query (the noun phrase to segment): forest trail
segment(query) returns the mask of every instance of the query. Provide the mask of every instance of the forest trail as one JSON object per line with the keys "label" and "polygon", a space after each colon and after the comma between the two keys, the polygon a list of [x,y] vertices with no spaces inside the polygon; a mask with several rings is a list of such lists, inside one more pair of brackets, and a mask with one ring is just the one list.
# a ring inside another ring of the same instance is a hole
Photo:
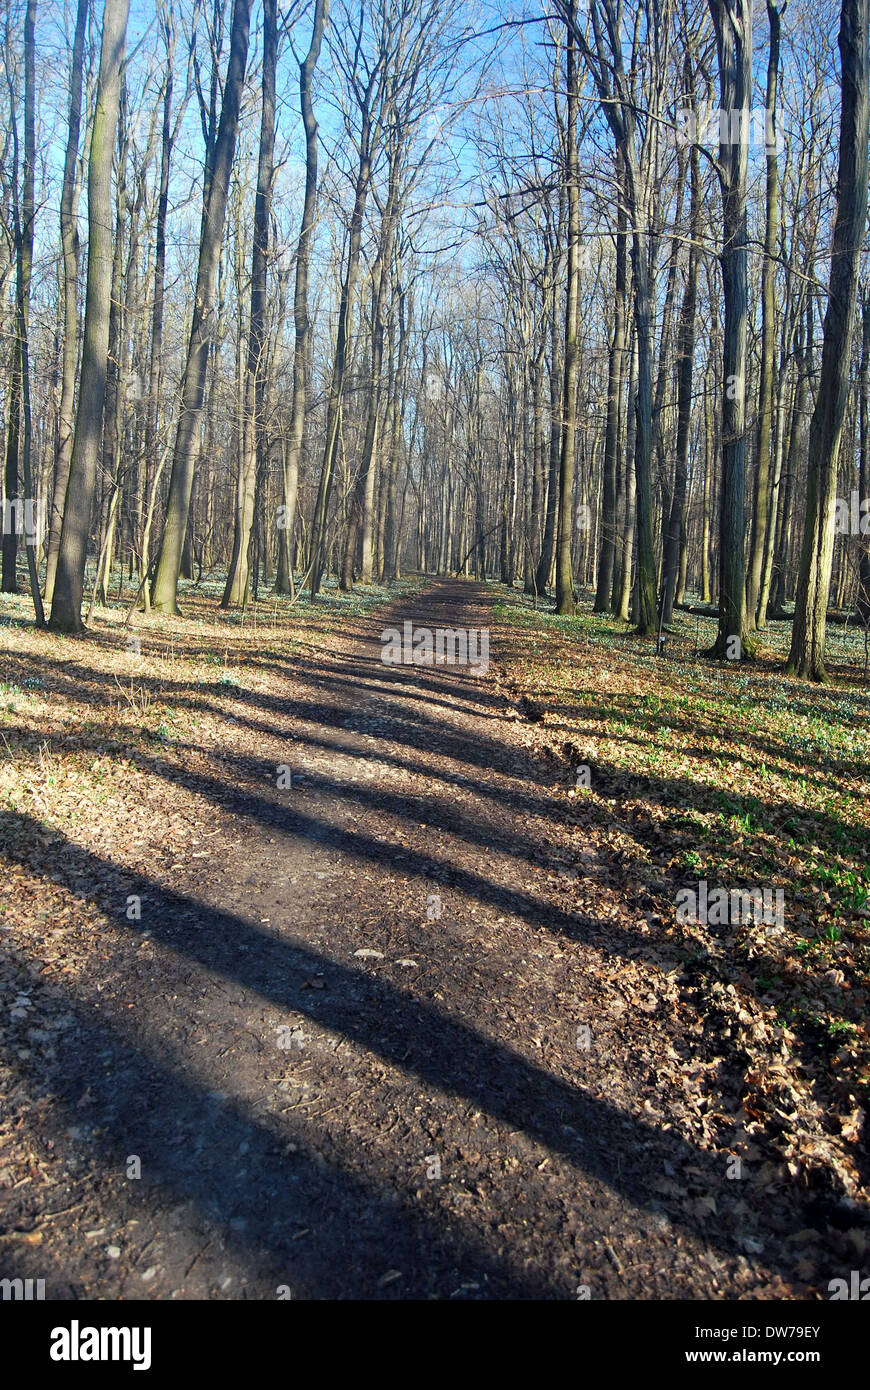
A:
{"label": "forest trail", "polygon": [[[38,1244],[6,1245],[6,1273],[47,1277],[49,1298],[668,1298],[801,1296],[778,1259],[789,1229],[725,1175],[726,1156],[680,1138],[673,1092],[660,1082],[661,1060],[697,1053],[696,1019],[677,1008],[667,941],[637,936],[575,904],[579,885],[594,890],[597,867],[569,813],[564,770],[545,754],[499,680],[496,643],[488,672],[383,664],[381,634],[386,627],[489,628],[491,598],[483,585],[445,580],[362,621],[363,639],[301,658],[286,700],[249,714],[259,756],[227,744],[201,773],[150,768],[181,781],[211,809],[209,852],[174,865],[173,885],[141,884],[142,923],[124,923],[73,997],[47,983],[48,1009],[66,1009],[64,1042],[46,1075],[22,1065],[45,1161],[74,1175],[68,1189],[28,1182],[11,1193],[10,1226],[40,1232]],[[70,843],[49,873],[70,883],[94,876],[93,856]],[[279,765],[291,768],[292,788],[276,786]]]}

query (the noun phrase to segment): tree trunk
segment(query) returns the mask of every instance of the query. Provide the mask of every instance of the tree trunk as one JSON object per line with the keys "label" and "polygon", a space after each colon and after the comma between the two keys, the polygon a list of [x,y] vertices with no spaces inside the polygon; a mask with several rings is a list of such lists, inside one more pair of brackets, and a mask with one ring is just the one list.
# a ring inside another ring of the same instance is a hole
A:
{"label": "tree trunk", "polygon": [[577,146],[577,114],[579,95],[579,78],[574,30],[577,17],[577,0],[569,0],[567,7],[567,115],[565,135],[565,176],[567,185],[568,231],[562,429],[560,461],[556,574],[556,613],[569,616],[575,612],[575,604],[571,546],[574,519],[573,512],[579,347],[578,341],[580,222],[579,164]]}
{"label": "tree trunk", "polygon": [[756,476],[749,564],[747,579],[746,617],[748,626],[755,629],[765,617],[759,604],[764,562],[765,538],[768,530],[771,501],[770,453],[771,449],[771,424],[774,406],[774,369],[776,330],[776,262],[779,248],[778,165],[776,142],[777,89],[780,47],[780,13],[771,0],[766,1],[770,38],[766,94],[767,147],[766,152],[766,219],[764,257],[762,269],[762,318],[761,355],[756,443]]}
{"label": "tree trunk", "polygon": [[295,339],[291,415],[288,441],[283,463],[283,511],[279,537],[279,554],[275,590],[281,594],[292,591],[292,548],[298,490],[298,476],[304,438],[307,386],[307,368],[310,334],[308,299],[310,247],[316,209],[318,166],[318,128],[311,101],[311,81],[319,56],[328,8],[328,0],[316,0],[312,36],[309,52],[300,65],[300,103],[306,142],[306,177],[302,219],[297,248],[294,305]]}
{"label": "tree trunk", "polygon": [[689,154],[691,179],[689,249],[686,278],[677,331],[677,424],[674,486],[663,554],[662,577],[662,620],[665,625],[671,623],[679,569],[681,545],[685,522],[685,506],[688,471],[688,455],[692,408],[692,390],[694,359],[698,264],[697,248],[700,230],[701,196],[698,149],[693,146]]}
{"label": "tree trunk", "polygon": [[173,139],[171,125],[173,90],[172,68],[176,49],[171,5],[161,21],[166,47],[167,69],[164,82],[161,139],[161,155],[155,238],[154,279],[149,370],[148,398],[145,429],[144,460],[144,482],[137,494],[137,539],[140,579],[145,575],[147,568],[144,539],[144,499],[148,494],[157,442],[162,361],[165,282],[166,237],[169,178]]}
{"label": "tree trunk", "polygon": [[79,397],[68,485],[66,492],[50,625],[58,631],[74,632],[82,630],[81,609],[88,539],[99,455],[107,372],[112,264],[111,178],[128,13],[128,0],[105,0],[98,87],[92,131],[88,175],[88,218],[89,238],[85,317]]}
{"label": "tree trunk", "polygon": [[371,179],[371,153],[370,149],[371,121],[370,112],[364,111],[353,209],[350,227],[347,267],[342,285],[336,345],[327,409],[324,451],[312,530],[312,567],[310,590],[312,598],[319,592],[327,562],[326,545],[326,530],[329,499],[339,443],[340,416],[349,345],[351,317],[358,273],[364,213]]}
{"label": "tree trunk", "polygon": [[230,175],[234,156],[249,42],[250,0],[234,0],[232,17],[229,60],[218,129],[203,210],[199,260],[191,329],[181,394],[181,410],[176,435],[164,531],[151,603],[156,610],[177,614],[177,590],[192,489],[212,328],[214,291],[225,220]]}
{"label": "tree trunk", "polygon": [[[859,387],[859,498],[863,501],[870,496],[870,417],[870,296],[865,285],[862,294],[862,342]],[[863,533],[859,538],[858,566],[859,576],[857,606],[863,623],[866,627],[870,621],[870,544]]]}
{"label": "tree trunk", "polygon": [[355,485],[343,558],[340,586],[343,591],[351,590],[358,542],[361,534],[361,583],[372,583],[372,525],[374,465],[378,434],[385,325],[386,295],[392,264],[395,221],[399,194],[400,148],[391,152],[387,199],[383,215],[377,253],[372,269],[373,293],[369,396],[361,462]]}
{"label": "tree trunk", "polygon": [[593,611],[602,613],[612,609],[612,594],[618,532],[617,487],[618,458],[620,441],[621,404],[624,370],[627,277],[627,223],[621,177],[622,159],[617,155],[617,214],[614,303],[614,324],[608,363],[608,392],[602,496],[601,537],[596,597]]}
{"label": "tree trunk", "polygon": [[262,108],[254,218],[248,344],[244,389],[243,438],[232,555],[222,602],[223,607],[242,603],[248,590],[249,578],[248,554],[254,517],[257,474],[264,468],[264,415],[267,363],[265,320],[268,246],[274,170],[276,65],[277,61],[277,0],[264,0],[263,68],[261,82]]}
{"label": "tree trunk", "polygon": [[720,549],[719,624],[716,640],[706,654],[715,658],[740,660],[751,655],[745,616],[745,517],[747,322],[747,241],[746,208],[749,129],[752,88],[752,0],[708,0],[716,33],[720,81],[720,110],[731,118],[720,131],[719,164],[723,209],[723,244],[721,258],[724,305],[722,431],[722,474],[720,508]]}
{"label": "tree trunk", "polygon": [[825,658],[826,615],[833,556],[838,457],[849,388],[851,346],[861,248],[866,229],[868,182],[868,145],[870,98],[868,87],[868,19],[870,0],[843,0],[838,41],[841,57],[842,95],[837,199],[819,384],[809,430],[807,507],[792,642],[786,669],[789,673],[820,681],[826,679]]}
{"label": "tree trunk", "polygon": [[536,574],[536,592],[544,593],[550,581],[555,544],[561,436],[561,394],[562,380],[558,365],[558,358],[560,343],[557,322],[557,293],[554,279],[551,300],[550,329],[551,333],[551,356],[549,376],[550,386],[550,430],[547,498],[541,552]]}
{"label": "tree trunk", "polygon": [[81,121],[83,54],[89,0],[78,0],[71,60],[69,116],[60,212],[60,226],[63,263],[63,345],[60,400],[58,418],[58,439],[46,561],[45,600],[48,605],[52,603],[60,539],[63,508],[69,474],[73,440],[75,383],[78,358],[78,278],[80,251],[77,227],[78,184],[77,161]]}

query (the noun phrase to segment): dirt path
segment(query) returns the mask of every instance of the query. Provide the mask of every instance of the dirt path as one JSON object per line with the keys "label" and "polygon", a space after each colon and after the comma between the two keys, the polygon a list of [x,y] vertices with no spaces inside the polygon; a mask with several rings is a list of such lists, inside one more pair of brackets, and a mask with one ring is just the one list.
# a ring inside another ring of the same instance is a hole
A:
{"label": "dirt path", "polygon": [[[536,751],[531,733],[499,683],[495,647],[487,676],[459,667],[389,667],[380,660],[383,627],[487,627],[489,598],[482,587],[444,582],[364,623],[364,641],[300,661],[286,699],[251,700],[242,741],[196,754],[183,769],[156,754],[139,764],[193,797],[209,821],[202,845],[165,873],[126,875],[74,843],[11,852],[113,916],[92,965],[72,992],[58,970],[45,971],[37,988],[21,960],[22,1022],[58,1040],[46,1058],[36,1042],[13,1053],[17,1103],[39,1154],[34,1173],[6,1194],[4,1272],[47,1278],[49,1296],[191,1298],[795,1297],[807,1292],[790,1267],[788,1237],[810,1219],[795,1208],[787,1220],[726,1174],[728,1156],[693,1144],[663,1077],[668,1064],[691,1061],[701,1044],[696,1017],[677,1006],[676,963],[648,929],[630,932],[631,898],[620,915],[591,911],[599,865],[566,809],[563,773]],[[141,897],[142,921],[124,921],[124,893]],[[277,786],[278,766],[291,768],[292,788]]]}

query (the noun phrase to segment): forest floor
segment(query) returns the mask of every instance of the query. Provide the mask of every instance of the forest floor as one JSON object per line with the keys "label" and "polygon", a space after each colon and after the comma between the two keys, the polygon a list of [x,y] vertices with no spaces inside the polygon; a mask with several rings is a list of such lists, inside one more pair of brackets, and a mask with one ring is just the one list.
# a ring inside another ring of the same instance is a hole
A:
{"label": "forest floor", "polygon": [[[828,1282],[867,1268],[868,896],[870,697],[859,680],[820,691],[777,674],[775,632],[752,670],[720,670],[695,659],[698,625],[681,618],[667,658],[588,613],[557,620],[502,586],[410,579],[390,590],[219,615],[207,586],[183,593],[183,619],[139,618],[137,652],[118,611],[100,610],[87,638],[35,634],[23,598],[4,601],[0,698],[0,1276],[45,1278],[48,1298],[756,1298],[828,1298]],[[772,927],[678,923],[676,893],[700,882],[783,887],[785,921]],[[413,625],[491,630],[490,669],[384,665],[381,631]]]}

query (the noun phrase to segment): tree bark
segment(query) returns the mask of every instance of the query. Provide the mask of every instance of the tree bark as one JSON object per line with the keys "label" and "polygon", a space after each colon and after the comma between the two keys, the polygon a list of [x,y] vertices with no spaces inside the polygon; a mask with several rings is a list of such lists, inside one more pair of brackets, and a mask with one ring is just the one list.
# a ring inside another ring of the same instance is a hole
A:
{"label": "tree bark", "polygon": [[[870,496],[870,424],[870,296],[865,285],[862,292],[862,340],[859,385],[859,497],[862,501]],[[857,603],[858,611],[865,626],[870,622],[870,543],[865,535],[859,537],[858,568],[858,590]]]}
{"label": "tree bark", "polygon": [[662,576],[662,620],[665,625],[671,623],[679,569],[681,545],[685,522],[685,509],[688,472],[688,454],[692,406],[698,266],[698,245],[700,229],[701,196],[698,149],[694,146],[689,152],[691,192],[690,198],[689,251],[686,278],[677,331],[677,424],[674,485],[663,553]]}
{"label": "tree bark", "polygon": [[843,0],[838,44],[841,56],[842,94],[837,199],[819,384],[809,432],[807,505],[794,625],[786,672],[819,681],[826,679],[825,658],[826,615],[833,557],[838,456],[849,389],[851,349],[860,258],[867,218],[870,87],[868,80],[868,23],[870,0]]}
{"label": "tree bark", "polygon": [[249,587],[249,567],[248,556],[254,516],[258,469],[261,474],[265,461],[264,413],[267,365],[265,321],[268,247],[273,185],[276,106],[277,24],[277,0],[264,0],[263,62],[261,83],[262,105],[254,220],[248,342],[244,389],[243,436],[234,525],[234,542],[222,604],[223,608],[243,603]]}
{"label": "tree bark", "polygon": [[49,606],[52,602],[60,540],[63,507],[69,475],[73,441],[75,384],[78,359],[78,279],[80,250],[77,226],[78,185],[77,162],[81,122],[83,55],[89,0],[78,0],[70,72],[68,129],[60,210],[60,227],[63,264],[63,344],[60,399],[58,417],[58,437],[46,559],[45,600]]}
{"label": "tree bark", "polygon": [[768,530],[771,501],[771,428],[775,397],[776,287],[776,260],[778,252],[779,220],[778,160],[776,142],[776,120],[781,18],[776,5],[766,0],[770,37],[766,92],[766,215],[764,257],[762,269],[762,317],[761,354],[756,441],[756,473],[749,563],[747,577],[746,619],[751,629],[763,624],[764,614],[759,607],[764,562],[765,538]]}
{"label": "tree bark", "polygon": [[58,631],[75,632],[82,630],[81,609],[88,538],[98,464],[107,373],[112,263],[111,179],[113,150],[117,125],[129,0],[105,0],[98,87],[92,131],[88,175],[88,218],[89,236],[85,318],[78,406],[51,612],[51,626]]}
{"label": "tree bark", "polygon": [[164,532],[152,594],[152,606],[158,611],[178,614],[177,590],[193,482],[212,327],[214,290],[225,220],[230,175],[235,151],[241,97],[248,55],[250,0],[234,0],[231,27],[230,50],[219,124],[204,203],[197,279],[190,336],[181,392],[181,411],[176,434]]}
{"label": "tree bark", "polygon": [[310,334],[308,299],[310,248],[316,210],[318,169],[318,127],[311,100],[311,82],[319,56],[328,13],[328,0],[316,0],[312,36],[308,53],[300,65],[300,103],[306,142],[306,176],[302,218],[297,248],[294,305],[295,336],[291,415],[287,445],[283,458],[283,505],[282,524],[279,530],[279,553],[275,588],[277,593],[289,593],[292,589],[292,545],[296,514],[299,469],[304,439],[307,389],[307,368]]}
{"label": "tree bark", "polygon": [[621,406],[624,370],[627,279],[627,222],[622,185],[622,159],[616,155],[616,182],[618,199],[615,256],[614,323],[608,362],[608,391],[602,495],[601,534],[596,597],[593,611],[602,613],[612,609],[612,594],[618,532],[617,491],[618,459],[620,440]]}
{"label": "tree bark", "polygon": [[727,118],[720,129],[719,166],[723,208],[723,244],[721,258],[724,304],[722,430],[722,475],[720,505],[720,549],[719,624],[716,640],[706,655],[720,659],[741,660],[751,655],[745,612],[745,507],[747,331],[747,236],[746,213],[749,128],[752,91],[752,0],[708,0],[716,34],[720,82],[720,110]]}
{"label": "tree bark", "polygon": [[568,231],[562,426],[560,462],[556,570],[556,613],[569,616],[575,612],[575,603],[571,545],[574,521],[573,504],[579,351],[578,325],[580,263],[580,198],[577,141],[577,118],[579,95],[579,76],[574,32],[577,20],[577,0],[568,0],[566,19],[567,116],[565,134],[565,175],[567,187]]}

